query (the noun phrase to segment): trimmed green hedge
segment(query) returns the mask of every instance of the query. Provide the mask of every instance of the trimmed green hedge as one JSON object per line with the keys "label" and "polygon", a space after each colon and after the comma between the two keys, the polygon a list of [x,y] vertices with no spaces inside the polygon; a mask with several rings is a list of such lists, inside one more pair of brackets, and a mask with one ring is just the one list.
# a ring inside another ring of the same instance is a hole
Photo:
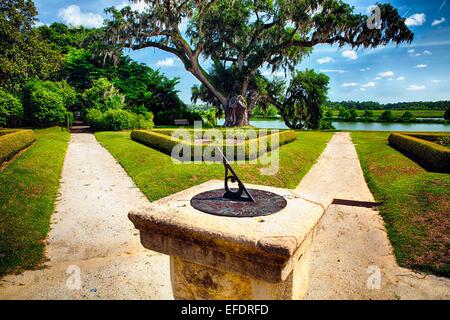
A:
{"label": "trimmed green hedge", "polygon": [[[202,147],[202,155],[206,147],[211,146],[207,144],[194,144],[190,142],[170,136],[167,131],[157,130],[152,131],[140,130],[133,130],[131,133],[131,139],[152,148],[169,155],[171,155],[173,147],[179,144],[191,149],[191,160],[194,160],[194,153],[195,147]],[[279,136],[279,142],[278,147],[287,144],[296,140],[296,135],[295,131],[287,130],[289,131],[282,131],[275,133],[268,133],[267,135],[254,139],[248,139],[236,144],[223,144],[223,150],[224,154],[227,148],[234,148],[235,160],[237,155],[237,150],[245,150],[245,160],[255,160],[258,156],[258,148],[251,148],[250,145],[258,140],[258,144],[262,144],[266,147],[264,153],[270,151],[275,150],[277,147],[272,148],[271,143],[271,136],[275,134]]]}
{"label": "trimmed green hedge", "polygon": [[450,173],[450,149],[446,147],[417,137],[417,134],[412,135],[406,134],[393,133],[388,137],[389,144],[398,150],[416,159],[430,169],[440,172]]}
{"label": "trimmed green hedge", "polygon": [[9,132],[8,133],[0,136],[0,163],[10,159],[17,153],[23,149],[29,146],[36,140],[36,136],[32,130],[4,130]]}

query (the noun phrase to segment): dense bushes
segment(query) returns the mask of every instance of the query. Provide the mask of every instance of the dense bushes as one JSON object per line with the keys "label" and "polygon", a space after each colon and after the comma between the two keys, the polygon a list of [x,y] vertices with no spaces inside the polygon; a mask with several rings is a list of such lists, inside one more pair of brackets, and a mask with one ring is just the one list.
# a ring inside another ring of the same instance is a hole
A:
{"label": "dense bushes", "polygon": [[89,125],[95,130],[114,130],[112,131],[135,129],[150,129],[154,127],[153,120],[153,115],[151,112],[147,112],[144,114],[137,114],[121,109],[112,109],[102,112],[97,109],[88,109],[86,114],[86,118]]}
{"label": "dense bushes", "polygon": [[104,112],[110,109],[122,109],[125,105],[125,97],[115,88],[113,84],[109,82],[106,78],[99,78],[93,82],[92,86],[84,91],[81,96],[82,105],[86,109],[97,109]]}
{"label": "dense bushes", "polygon": [[73,88],[65,82],[61,82],[39,81],[35,80],[28,83],[25,90],[24,100],[25,114],[25,118],[30,125],[42,127],[65,124],[68,112],[67,108],[75,104],[77,100],[76,93]]}
{"label": "dense bushes", "polygon": [[416,159],[430,169],[442,172],[450,173],[450,149],[444,146],[422,139],[416,137],[411,135],[392,133],[389,138],[389,144],[404,153]]}
{"label": "dense bushes", "polygon": [[8,134],[0,135],[0,163],[1,163],[11,158],[18,152],[32,144],[36,140],[36,136],[32,130],[8,130]]}
{"label": "dense bushes", "polygon": [[[200,145],[203,154],[205,148],[209,147],[208,144],[194,144],[189,141],[187,141],[170,136],[167,131],[163,131],[157,130],[153,131],[137,130],[133,130],[131,135],[132,140],[136,141],[166,154],[171,155],[173,149],[177,144],[191,149],[191,160],[194,160],[195,151],[194,150],[195,146],[199,147]],[[249,144],[256,142],[260,145],[265,146],[265,152],[274,150],[278,147],[287,144],[296,140],[296,132],[288,130],[275,133],[269,132],[265,135],[256,139],[247,139],[242,142],[234,144],[224,144],[223,147],[224,153],[227,148],[234,148],[234,152],[235,158],[238,154],[237,150],[245,150],[245,159],[256,159],[258,156],[258,148],[251,149]],[[278,146],[272,146],[271,144],[272,140],[271,135],[278,135],[279,141]]]}
{"label": "dense bushes", "polygon": [[19,99],[8,93],[0,89],[0,127],[6,126],[11,127],[19,126],[22,122],[23,118],[23,108],[22,104]]}

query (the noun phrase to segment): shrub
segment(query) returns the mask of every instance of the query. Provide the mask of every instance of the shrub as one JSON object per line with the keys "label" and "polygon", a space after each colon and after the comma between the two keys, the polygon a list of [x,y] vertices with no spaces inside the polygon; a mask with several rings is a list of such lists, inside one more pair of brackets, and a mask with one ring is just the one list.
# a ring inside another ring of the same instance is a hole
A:
{"label": "shrub", "polygon": [[179,109],[174,109],[164,110],[157,113],[155,118],[155,122],[160,125],[173,125],[175,119],[187,119],[191,125],[196,121],[202,121],[203,125],[207,127],[213,127],[217,125],[216,110],[212,109],[207,110],[189,109],[184,107]]}
{"label": "shrub", "polygon": [[95,130],[104,130],[103,115],[103,114],[100,110],[96,109],[88,109],[86,112],[86,120],[89,125]]}
{"label": "shrub", "polygon": [[22,103],[15,96],[0,89],[0,127],[4,126],[11,127],[15,127],[21,125],[23,118],[23,112],[24,114]]}
{"label": "shrub", "polygon": [[32,130],[18,130],[16,131],[10,131],[6,134],[0,136],[0,163],[10,159],[17,153],[30,145],[36,140],[36,136]]}
{"label": "shrub", "polygon": [[[173,149],[176,145],[181,144],[191,149],[191,160],[194,160],[194,147],[199,145],[173,137],[169,135],[169,130],[158,130],[154,131],[138,130],[133,130],[131,133],[131,139],[168,155],[171,155]],[[287,144],[296,140],[296,135],[295,131],[288,130],[275,133],[268,133],[267,135],[257,138],[259,144],[262,144],[266,146],[265,152],[276,150],[271,144],[271,140],[270,136],[274,134],[278,134],[279,142],[278,147]],[[227,147],[233,147],[235,151],[234,154],[237,155],[237,150],[241,148],[245,149],[245,159],[256,159],[258,150],[253,151],[257,153],[251,153],[250,143],[253,143],[255,139],[250,140],[246,140],[240,143],[234,144],[223,144],[223,151],[224,153]],[[203,153],[204,149],[209,146],[202,143],[201,148]]]}
{"label": "shrub", "polygon": [[27,87],[24,101],[26,117],[28,121],[31,125],[42,126],[47,126],[60,125],[65,123],[67,110],[65,107],[65,98],[58,92],[51,91],[48,86],[37,81],[32,81]]}
{"label": "shrub", "polygon": [[393,133],[389,138],[389,144],[398,150],[416,159],[430,169],[442,172],[450,173],[450,149],[448,148],[410,135]]}
{"label": "shrub", "polygon": [[390,110],[385,110],[380,114],[379,119],[380,121],[389,122],[394,121],[395,119],[395,118]]}
{"label": "shrub", "polygon": [[110,109],[121,109],[125,106],[124,102],[125,98],[114,86],[114,85],[105,78],[100,78],[92,82],[92,86],[84,91],[81,96],[81,100],[84,108],[89,109],[97,109],[104,112]]}
{"label": "shrub", "polygon": [[153,120],[153,115],[150,111],[143,114],[136,114],[125,110],[119,109],[118,110],[112,109],[108,110],[103,113],[97,109],[88,109],[86,114],[86,118],[89,125],[95,130],[110,130],[114,131],[134,129],[150,129],[154,127]]}

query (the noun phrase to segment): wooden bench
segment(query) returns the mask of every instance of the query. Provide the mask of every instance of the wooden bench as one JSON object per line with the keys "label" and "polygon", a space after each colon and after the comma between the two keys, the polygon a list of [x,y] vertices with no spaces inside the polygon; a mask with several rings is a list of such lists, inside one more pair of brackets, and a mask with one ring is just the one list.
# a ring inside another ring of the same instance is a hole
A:
{"label": "wooden bench", "polygon": [[175,119],[174,122],[175,125],[189,125],[189,123],[188,119]]}

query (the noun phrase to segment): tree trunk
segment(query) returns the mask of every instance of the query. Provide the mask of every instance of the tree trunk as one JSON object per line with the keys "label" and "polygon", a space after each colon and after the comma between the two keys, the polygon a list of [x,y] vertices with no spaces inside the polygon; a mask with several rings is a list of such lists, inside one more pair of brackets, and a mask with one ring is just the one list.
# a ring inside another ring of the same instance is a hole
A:
{"label": "tree trunk", "polygon": [[225,107],[225,126],[230,127],[236,126],[240,127],[249,125],[249,115],[250,111],[247,104],[245,98],[240,95],[238,96],[233,96],[228,99],[228,103]]}

